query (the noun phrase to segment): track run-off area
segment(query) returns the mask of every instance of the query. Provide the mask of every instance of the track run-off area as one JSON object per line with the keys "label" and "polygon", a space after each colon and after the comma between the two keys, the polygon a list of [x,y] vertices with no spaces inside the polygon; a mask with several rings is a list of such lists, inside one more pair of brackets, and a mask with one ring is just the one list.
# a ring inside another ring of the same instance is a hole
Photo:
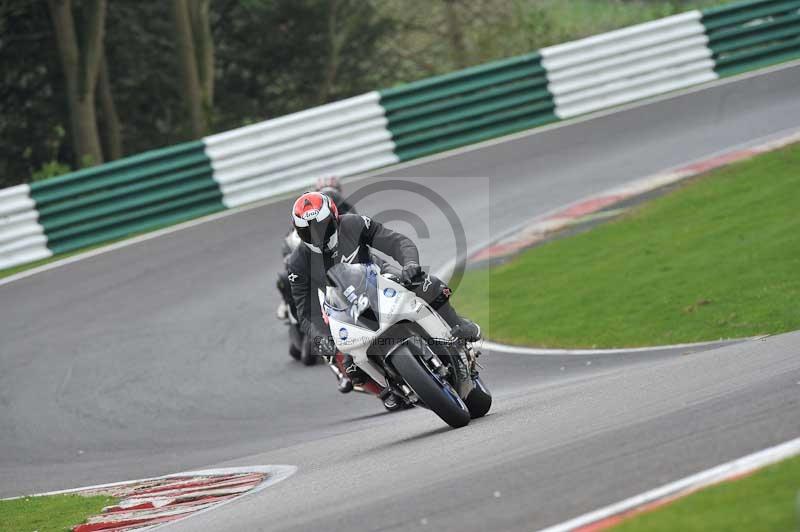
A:
{"label": "track run-off area", "polygon": [[[491,414],[456,431],[422,408],[388,415],[373,397],[338,394],[332,374],[324,367],[303,368],[287,356],[286,326],[272,317],[279,298],[273,282],[281,263],[280,242],[289,224],[290,199],[269,203],[0,285],[0,497],[156,476],[187,470],[274,464],[297,465],[297,473],[280,484],[215,510],[169,526],[173,530],[396,530],[430,528],[442,530],[529,530],[549,526],[711,467],[800,436],[800,332],[744,342],[714,350],[571,356],[534,356],[484,352],[484,378],[496,397]],[[800,64],[794,63],[410,164],[347,183],[347,192],[388,179],[406,179],[437,191],[460,217],[470,249],[530,218],[627,182],[800,127]],[[410,194],[378,194],[356,207],[370,216],[405,209],[427,221],[430,234],[419,237],[423,264],[435,269],[453,259],[453,250],[439,244],[453,233],[433,206]],[[409,232],[404,221],[392,226]]]}

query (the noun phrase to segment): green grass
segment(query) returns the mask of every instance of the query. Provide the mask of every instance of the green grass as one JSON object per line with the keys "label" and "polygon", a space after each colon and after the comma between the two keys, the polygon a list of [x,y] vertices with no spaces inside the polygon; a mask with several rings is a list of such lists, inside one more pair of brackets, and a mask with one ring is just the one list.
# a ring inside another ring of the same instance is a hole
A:
{"label": "green grass", "polygon": [[88,252],[96,249],[114,244],[121,241],[133,238],[147,233],[154,232],[169,225],[162,226],[146,231],[142,231],[104,242],[81,248],[70,252],[59,254],[43,259],[0,270],[0,279],[50,263],[64,259],[76,255]]}
{"label": "green grass", "polygon": [[729,531],[768,532],[788,532],[800,529],[800,516],[798,510],[800,491],[800,456],[766,468],[746,478],[710,487],[652,512],[641,514],[623,522],[612,530],[618,532]]}
{"label": "green grass", "polygon": [[99,514],[103,507],[114,504],[116,499],[105,496],[84,497],[79,495],[54,495],[56,496],[28,497],[19,499],[0,501],[0,532],[62,532],[71,530],[75,525],[82,523],[90,516]]}
{"label": "green grass", "polygon": [[489,338],[513,344],[561,347],[610,347],[656,345],[783,332],[800,329],[800,145],[796,145],[724,168],[684,184],[678,190],[645,204],[619,219],[578,235],[553,241],[528,251],[507,264],[492,269],[468,272],[458,290],[456,303],[460,311],[486,325]]}
{"label": "green grass", "polygon": [[383,74],[378,81],[383,88],[507,57],[528,53],[549,46],[692,10],[724,4],[719,0],[484,0],[478,2],[459,2],[455,13],[460,33],[463,37],[463,53],[458,53],[448,32],[450,17],[446,2],[432,2],[428,0],[379,1],[375,5],[381,14],[388,17],[401,30],[387,36],[379,46],[380,54],[391,58],[391,72]]}
{"label": "green grass", "polygon": [[540,0],[536,2],[522,3],[527,6],[535,6],[550,13],[555,26],[557,41],[546,43],[548,45],[606,32],[692,10],[718,6],[727,3],[719,0],[672,1],[666,0],[635,1],[583,0]]}
{"label": "green grass", "polygon": [[200,218],[189,220],[181,222],[158,225],[148,230],[135,232],[124,236],[88,246],[69,252],[59,254],[43,259],[0,270],[0,279],[47,264],[87,252],[146,234],[155,232],[164,228],[195,220]]}
{"label": "green grass", "polygon": [[127,235],[77,249],[69,252],[57,254],[47,258],[32,262],[0,270],[0,279],[47,264],[110,245],[126,240],[135,238],[142,235],[155,232],[165,228],[193,221],[208,216],[208,215],[197,218],[174,223],[160,224],[146,230],[134,232]]}
{"label": "green grass", "polygon": [[95,249],[116,242],[114,241],[105,243],[73,251],[68,253],[52,256],[47,258],[32,262],[0,270],[0,278],[6,277],[53,262]]}

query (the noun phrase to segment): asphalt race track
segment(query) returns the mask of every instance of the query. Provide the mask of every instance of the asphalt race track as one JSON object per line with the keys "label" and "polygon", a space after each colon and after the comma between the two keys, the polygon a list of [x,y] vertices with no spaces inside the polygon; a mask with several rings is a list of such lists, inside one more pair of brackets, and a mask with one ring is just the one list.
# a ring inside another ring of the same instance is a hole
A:
{"label": "asphalt race track", "polygon": [[[212,466],[291,464],[300,468],[292,478],[252,497],[174,525],[172,530],[389,530],[434,528],[441,530],[529,530],[549,525],[720,463],[800,435],[800,333],[689,354],[671,352],[630,355],[540,357],[485,354],[483,375],[496,396],[491,415],[461,430],[450,430],[431,413],[420,409],[387,415],[375,399],[355,394],[341,397],[329,372],[324,367],[304,368],[287,356],[286,327],[272,317],[278,299],[273,277],[280,264],[279,242],[288,224],[289,201],[279,201],[48,271],[0,287],[0,497],[157,475]],[[352,183],[350,188],[399,177],[408,178],[440,193],[459,215],[471,246],[539,214],[607,188],[800,125],[800,64],[484,147],[384,173],[384,177]],[[413,212],[425,221],[432,234],[420,240],[424,264],[437,268],[453,257],[452,232],[435,205],[410,193],[379,194],[359,206],[364,213],[395,220],[398,208]]]}

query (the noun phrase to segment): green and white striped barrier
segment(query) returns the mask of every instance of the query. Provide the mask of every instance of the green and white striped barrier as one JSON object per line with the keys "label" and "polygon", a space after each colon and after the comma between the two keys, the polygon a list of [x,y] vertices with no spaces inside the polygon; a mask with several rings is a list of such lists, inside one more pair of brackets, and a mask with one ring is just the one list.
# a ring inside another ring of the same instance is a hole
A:
{"label": "green and white striped barrier", "polygon": [[557,116],[564,119],[709,81],[717,78],[701,19],[703,15],[698,11],[690,12],[547,48],[541,50],[549,81],[549,88],[555,99]]}
{"label": "green and white striped barrier", "polygon": [[54,253],[63,253],[115,239],[131,234],[190,219],[224,209],[220,189],[212,177],[212,170],[203,142],[191,142],[160,150],[155,150],[102,165],[31,184],[31,194],[39,214],[38,222],[44,227],[48,248]]}
{"label": "green and white striped barrier", "polygon": [[761,0],[740,2],[704,11],[702,21],[710,41],[709,46],[712,51],[715,64],[715,71],[721,76],[729,76],[800,57],[800,0]]}
{"label": "green and white striped barrier", "polygon": [[52,251],[47,248],[47,240],[44,234],[44,229],[38,222],[39,214],[36,208],[36,204],[30,196],[30,188],[27,184],[12,187],[0,190],[0,270],[9,267],[46,258],[52,256]]}
{"label": "green and white striped barrier", "polygon": [[396,145],[395,152],[400,160],[406,160],[526,129],[558,120],[553,113],[554,104],[552,96],[547,89],[548,81],[539,54],[530,54],[487,64],[381,91],[381,105],[386,110],[389,130]]}
{"label": "green and white striped barrier", "polygon": [[0,190],[0,269],[48,257],[300,189],[322,175],[351,175],[645,98],[800,57],[800,0],[749,0],[703,11],[694,11],[547,48],[529,54],[350,98],[172,147],[149,152],[33,184]]}
{"label": "green and white striped barrier", "polygon": [[204,138],[205,149],[213,168],[213,176],[221,191],[224,205],[229,208],[273,196],[312,184],[320,175],[351,175],[398,162],[384,110],[379,103],[380,96],[376,91],[362,95]]}

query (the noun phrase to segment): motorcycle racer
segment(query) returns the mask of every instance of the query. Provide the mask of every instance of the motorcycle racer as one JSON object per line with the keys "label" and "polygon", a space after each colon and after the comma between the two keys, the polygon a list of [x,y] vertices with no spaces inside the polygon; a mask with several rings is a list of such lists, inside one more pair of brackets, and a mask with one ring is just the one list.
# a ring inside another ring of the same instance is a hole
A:
{"label": "motorcycle racer", "polygon": [[[342,186],[337,176],[318,177],[315,190],[327,196],[332,199],[340,214],[356,213],[355,208],[344,199]],[[292,298],[290,284],[288,278],[288,271],[285,267],[279,272],[276,285],[282,297],[275,314],[278,319],[286,320],[290,313],[296,317],[296,311]],[[293,225],[292,228],[284,238],[282,245],[282,255],[285,262],[294,249],[302,243]]]}
{"label": "motorcycle racer", "polygon": [[[452,291],[442,280],[421,271],[418,248],[408,237],[387,228],[368,217],[351,214],[340,215],[334,201],[326,195],[316,192],[307,192],[300,196],[293,205],[292,218],[295,229],[302,243],[292,252],[287,261],[291,291],[301,330],[310,338],[314,338],[319,353],[330,363],[338,351],[323,320],[321,308],[316,302],[317,289],[327,286],[327,270],[337,262],[358,263],[375,263],[383,270],[388,268],[386,262],[371,253],[371,248],[380,251],[397,261],[401,268],[398,273],[402,283],[407,284],[413,281],[422,281],[414,289],[417,295],[431,305],[449,325],[453,336],[473,342],[480,338],[480,326],[459,316],[448,302]],[[346,375],[339,381],[339,390],[346,394],[366,377],[349,356],[344,358]],[[384,398],[384,405],[391,410],[397,405],[396,398],[390,395]]]}

